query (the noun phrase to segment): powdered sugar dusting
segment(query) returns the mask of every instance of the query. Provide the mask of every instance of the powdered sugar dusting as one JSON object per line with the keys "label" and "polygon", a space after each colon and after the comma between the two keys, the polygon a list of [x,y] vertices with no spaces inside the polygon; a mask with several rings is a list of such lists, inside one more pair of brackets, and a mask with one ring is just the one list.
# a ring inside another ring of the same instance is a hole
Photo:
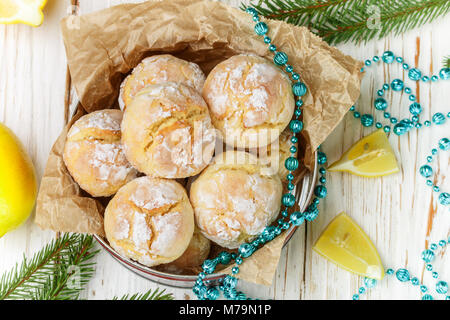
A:
{"label": "powdered sugar dusting", "polygon": [[152,221],[155,232],[157,236],[153,241],[151,246],[151,250],[156,254],[162,254],[168,250],[173,244],[176,240],[177,235],[180,228],[180,222],[182,219],[182,213],[174,211],[160,216],[151,217]]}
{"label": "powdered sugar dusting", "polygon": [[151,230],[148,226],[145,218],[145,214],[138,212],[134,212],[132,240],[135,245],[138,249],[148,249],[147,245],[147,241],[151,240],[152,232]]}
{"label": "powdered sugar dusting", "polygon": [[138,184],[139,183],[134,193],[130,196],[130,200],[138,207],[148,210],[152,210],[160,208],[167,205],[172,205],[176,203],[182,199],[182,197],[173,184],[168,182],[162,181],[157,184],[150,184],[143,180],[137,180]]}

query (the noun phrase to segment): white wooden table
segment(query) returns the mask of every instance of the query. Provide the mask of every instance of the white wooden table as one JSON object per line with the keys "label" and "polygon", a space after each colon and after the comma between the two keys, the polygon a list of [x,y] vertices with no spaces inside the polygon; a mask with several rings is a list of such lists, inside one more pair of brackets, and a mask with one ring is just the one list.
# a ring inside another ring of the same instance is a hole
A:
{"label": "white wooden table", "polygon": [[[423,129],[418,137],[416,130],[401,138],[393,135],[389,138],[401,166],[401,173],[383,178],[367,179],[346,174],[334,173],[327,176],[329,196],[320,208],[321,214],[314,223],[301,227],[284,250],[272,286],[266,287],[246,283],[239,286],[252,297],[275,299],[349,299],[362,283],[362,279],[337,267],[312,251],[311,246],[329,221],[340,212],[345,211],[366,231],[378,249],[385,266],[406,267],[415,275],[433,285],[430,273],[426,272],[419,254],[433,241],[449,238],[450,232],[450,210],[438,205],[436,193],[433,194],[417,171],[440,138],[450,135],[450,123],[439,128]],[[0,26],[0,119],[19,136],[33,160],[39,176],[42,175],[50,148],[63,127],[76,100],[75,94],[67,80],[66,61],[59,25],[60,19],[73,11],[83,14],[128,1],[124,0],[50,0],[45,10],[45,23],[36,29],[23,25]],[[423,71],[436,74],[442,66],[443,57],[450,54],[448,35],[450,16],[397,37],[390,37],[358,46],[351,44],[339,45],[338,48],[358,59],[363,60],[388,49],[401,56],[411,65],[415,65]],[[142,278],[123,268],[104,251],[97,256],[97,272],[82,296],[89,299],[106,299],[127,293],[143,292],[158,285]],[[0,272],[8,270],[17,262],[21,262],[23,253],[31,255],[54,237],[55,233],[39,229],[30,219],[26,224],[0,239]],[[349,114],[323,145],[330,161],[335,160],[356,141],[374,129],[365,129]],[[361,111],[371,113],[374,93],[384,83],[398,77],[406,81],[399,65],[395,64],[371,69],[364,79],[358,104]],[[445,113],[449,111],[449,81],[432,85],[420,83],[413,86],[428,118],[437,111]],[[391,279],[384,281],[364,298],[372,299],[420,299],[419,289]],[[449,192],[449,156],[444,153],[435,163],[437,172],[436,183]],[[408,117],[408,98],[406,94],[392,96],[388,93],[393,116]],[[444,279],[450,280],[450,258],[447,253],[436,260],[435,267]],[[188,290],[167,287],[179,299],[191,299],[194,295]],[[226,0],[230,5],[239,6],[240,0]]]}

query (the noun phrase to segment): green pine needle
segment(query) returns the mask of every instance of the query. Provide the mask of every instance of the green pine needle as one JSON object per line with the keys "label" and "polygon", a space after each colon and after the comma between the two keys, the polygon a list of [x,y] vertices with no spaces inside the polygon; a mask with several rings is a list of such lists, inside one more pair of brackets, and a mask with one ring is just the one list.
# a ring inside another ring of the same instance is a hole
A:
{"label": "green pine needle", "polygon": [[61,237],[53,240],[38,252],[30,259],[24,258],[21,264],[17,264],[11,271],[2,275],[0,279],[0,300],[9,299],[56,300],[78,299],[81,291],[93,275],[95,270],[92,259],[98,251],[93,250],[94,243],[92,236],[76,234],[65,234]]}
{"label": "green pine needle", "polygon": [[[305,26],[331,44],[347,42],[361,43],[376,38],[380,39],[389,34],[398,35],[406,31],[423,25],[445,15],[450,12],[450,0],[386,0],[382,1],[374,0],[260,0],[251,2],[250,6],[254,7],[260,15],[273,19],[282,20],[292,24]],[[243,10],[246,5],[242,5]]]}
{"label": "green pine needle", "polygon": [[173,294],[169,293],[165,293],[165,289],[161,290],[158,288],[154,290],[150,290],[143,294],[124,295],[119,299],[118,297],[114,297],[113,300],[172,300],[174,299]]}
{"label": "green pine needle", "polygon": [[443,67],[446,68],[450,68],[450,55],[446,56],[443,60]]}

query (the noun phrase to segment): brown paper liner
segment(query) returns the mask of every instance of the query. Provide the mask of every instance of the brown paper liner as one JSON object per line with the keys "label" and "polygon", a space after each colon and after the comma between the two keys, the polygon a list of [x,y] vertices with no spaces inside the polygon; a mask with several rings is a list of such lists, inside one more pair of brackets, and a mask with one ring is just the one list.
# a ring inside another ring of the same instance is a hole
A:
{"label": "brown paper liner", "polygon": [[[179,0],[161,1],[157,0],[138,4],[125,4],[78,17],[71,16],[62,20],[61,25],[70,73],[81,105],[70,123],[63,131],[51,150],[39,191],[35,221],[40,227],[56,231],[86,233],[104,236],[102,201],[91,197],[81,190],[71,177],[64,164],[62,154],[67,132],[71,124],[83,114],[83,107],[87,112],[116,106],[120,83],[129,72],[145,57],[156,54],[167,53],[197,63],[206,74],[218,63],[236,54],[243,53],[253,53],[272,60],[272,56],[263,40],[253,32],[254,23],[249,15],[242,11],[217,2],[194,0]],[[303,27],[297,27],[283,22],[263,19],[269,26],[269,35],[275,45],[289,56],[289,62],[299,74],[308,88],[308,94],[304,97],[303,116],[305,127],[302,133],[301,145],[304,151],[303,163],[306,168],[313,168],[312,154],[337,125],[359,95],[362,64],[327,44]],[[239,277],[248,281],[269,285],[272,281],[279,259],[285,236],[282,235],[253,254],[240,268]]]}

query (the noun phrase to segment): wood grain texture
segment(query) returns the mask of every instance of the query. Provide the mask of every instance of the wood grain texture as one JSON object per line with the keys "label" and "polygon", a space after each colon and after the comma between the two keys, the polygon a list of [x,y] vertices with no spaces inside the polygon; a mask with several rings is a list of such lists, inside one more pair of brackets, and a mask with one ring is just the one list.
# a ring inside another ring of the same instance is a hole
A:
{"label": "wood grain texture", "polygon": [[[424,272],[424,264],[420,258],[420,252],[433,241],[449,237],[450,216],[448,210],[437,204],[437,194],[427,187],[418,170],[440,138],[449,135],[450,123],[440,127],[422,129],[419,136],[416,130],[402,137],[391,135],[389,139],[401,166],[401,172],[395,175],[374,179],[361,178],[347,174],[335,173],[327,175],[329,196],[320,206],[321,213],[315,222],[301,227],[283,251],[273,285],[268,287],[245,283],[238,286],[251,297],[273,299],[349,299],[362,283],[362,279],[335,266],[312,251],[311,247],[329,221],[340,212],[345,211],[365,230],[377,247],[386,267],[406,267],[415,275],[429,284],[434,284],[429,272]],[[35,164],[38,176],[42,175],[50,148],[75,107],[77,99],[68,77],[64,50],[59,28],[59,20],[65,15],[75,13],[84,14],[122,3],[143,1],[103,0],[51,0],[45,10],[46,19],[42,27],[33,29],[24,25],[0,26],[0,120],[13,129],[25,145]],[[404,57],[406,62],[434,75],[441,67],[442,58],[450,53],[450,44],[447,40],[450,18],[446,18],[396,37],[391,37],[357,46],[352,44],[338,45],[339,50],[356,58],[363,60],[388,49]],[[412,84],[401,70],[400,64],[372,66],[366,73],[357,105],[362,113],[372,113],[375,92],[384,83],[400,78],[417,91],[417,96],[424,109],[423,118],[430,118],[434,112],[448,112],[448,83],[424,84]],[[137,276],[120,265],[104,251],[97,256],[97,271],[82,297],[90,299],[106,299],[128,293],[143,292],[151,288],[163,287]],[[29,256],[56,235],[52,232],[42,231],[29,220],[24,226],[0,239],[0,272],[7,270],[22,258],[22,252]],[[335,161],[349,146],[374,129],[364,129],[349,113],[323,145],[330,161]],[[420,297],[418,289],[389,278],[366,296],[370,299],[416,299]],[[444,190],[450,190],[448,175],[450,164],[448,154],[442,153],[433,164],[436,172],[435,181]],[[408,95],[387,93],[391,115],[403,118],[408,116]],[[450,278],[449,259],[447,254],[436,260],[435,268],[445,280]],[[166,287],[178,299],[193,299],[193,294],[188,290]],[[239,6],[240,0],[225,0],[230,5]],[[383,115],[377,115],[379,121]]]}

